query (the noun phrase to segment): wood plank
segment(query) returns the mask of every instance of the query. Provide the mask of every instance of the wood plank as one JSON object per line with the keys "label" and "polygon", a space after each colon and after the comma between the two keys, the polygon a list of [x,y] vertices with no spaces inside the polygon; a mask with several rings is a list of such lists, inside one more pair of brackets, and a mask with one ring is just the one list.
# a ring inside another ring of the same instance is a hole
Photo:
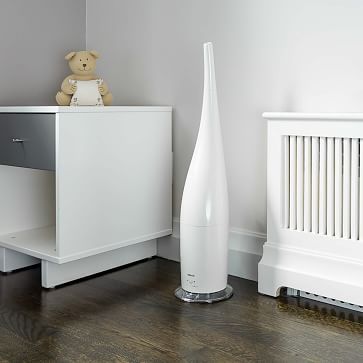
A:
{"label": "wood plank", "polygon": [[363,317],[357,313],[304,299],[285,298],[275,299],[257,294],[257,283],[230,276],[229,282],[234,288],[234,295],[230,300],[216,304],[193,305],[181,302],[174,297],[173,292],[180,282],[179,264],[158,258],[134,264],[73,283],[48,291],[39,286],[40,268],[27,269],[10,275],[0,275],[0,361],[86,361],[153,362],[206,361],[211,362],[270,361],[360,361],[363,354],[362,338],[363,328],[357,321],[363,322]]}

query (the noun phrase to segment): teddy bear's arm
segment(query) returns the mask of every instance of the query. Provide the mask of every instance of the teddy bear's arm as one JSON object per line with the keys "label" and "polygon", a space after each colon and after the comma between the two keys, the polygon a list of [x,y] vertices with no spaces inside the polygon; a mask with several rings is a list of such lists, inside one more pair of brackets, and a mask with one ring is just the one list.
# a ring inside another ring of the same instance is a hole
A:
{"label": "teddy bear's arm", "polygon": [[106,83],[105,82],[101,82],[103,83],[99,86],[99,90],[101,95],[102,96],[106,95],[109,91],[109,89]]}
{"label": "teddy bear's arm", "polygon": [[76,89],[76,85],[69,82],[69,80],[75,79],[73,77],[73,75],[71,75],[66,78],[65,78],[63,82],[62,81],[61,89],[65,94],[69,94],[70,95],[75,93]]}

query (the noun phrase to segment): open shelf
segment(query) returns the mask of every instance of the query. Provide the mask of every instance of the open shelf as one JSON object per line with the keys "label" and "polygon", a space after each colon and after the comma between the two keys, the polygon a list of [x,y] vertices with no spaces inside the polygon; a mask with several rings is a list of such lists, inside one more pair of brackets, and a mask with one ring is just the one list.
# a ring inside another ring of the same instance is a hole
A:
{"label": "open shelf", "polygon": [[56,231],[55,226],[49,226],[47,227],[34,229],[13,233],[2,235],[0,235],[0,246],[7,248],[38,258],[47,260],[53,262],[57,262],[58,258],[56,250]]}

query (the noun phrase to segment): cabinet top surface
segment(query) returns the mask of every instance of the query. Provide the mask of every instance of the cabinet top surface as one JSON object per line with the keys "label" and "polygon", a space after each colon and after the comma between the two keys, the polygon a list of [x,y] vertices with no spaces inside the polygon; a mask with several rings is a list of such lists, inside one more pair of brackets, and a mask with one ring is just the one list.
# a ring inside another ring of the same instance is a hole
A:
{"label": "cabinet top surface", "polygon": [[359,112],[353,113],[315,113],[293,112],[263,112],[262,117],[270,121],[287,120],[293,121],[312,120],[330,120],[334,121],[341,120],[352,120],[363,121],[363,113]]}
{"label": "cabinet top surface", "polygon": [[98,113],[121,112],[172,112],[172,107],[168,106],[106,106],[104,107],[94,106],[32,106],[0,106],[0,113]]}

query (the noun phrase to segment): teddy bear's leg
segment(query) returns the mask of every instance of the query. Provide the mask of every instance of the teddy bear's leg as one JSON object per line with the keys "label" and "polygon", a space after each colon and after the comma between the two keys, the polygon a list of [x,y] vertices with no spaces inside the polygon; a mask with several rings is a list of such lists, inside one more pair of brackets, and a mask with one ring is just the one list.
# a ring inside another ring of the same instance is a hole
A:
{"label": "teddy bear's leg", "polygon": [[56,100],[58,104],[58,105],[63,106],[69,106],[70,104],[71,99],[71,95],[68,95],[61,91],[59,92],[58,92],[56,96]]}
{"label": "teddy bear's leg", "polygon": [[102,96],[103,104],[106,106],[108,106],[112,104],[113,98],[113,97],[111,93],[107,93],[106,95]]}

